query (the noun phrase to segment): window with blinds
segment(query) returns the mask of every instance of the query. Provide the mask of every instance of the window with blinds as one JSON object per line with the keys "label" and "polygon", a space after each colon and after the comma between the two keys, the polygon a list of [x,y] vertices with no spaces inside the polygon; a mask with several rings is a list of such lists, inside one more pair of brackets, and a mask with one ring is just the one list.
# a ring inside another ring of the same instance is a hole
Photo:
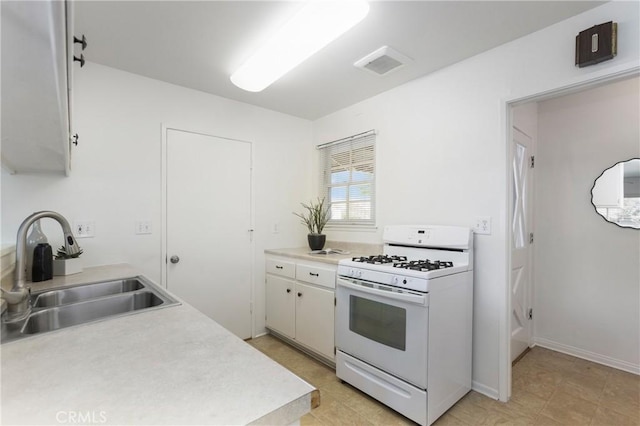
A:
{"label": "window with blinds", "polygon": [[368,132],[318,146],[320,153],[320,175],[321,188],[320,193],[325,199],[330,207],[331,218],[327,226],[336,225],[354,225],[371,226],[375,225],[375,131]]}

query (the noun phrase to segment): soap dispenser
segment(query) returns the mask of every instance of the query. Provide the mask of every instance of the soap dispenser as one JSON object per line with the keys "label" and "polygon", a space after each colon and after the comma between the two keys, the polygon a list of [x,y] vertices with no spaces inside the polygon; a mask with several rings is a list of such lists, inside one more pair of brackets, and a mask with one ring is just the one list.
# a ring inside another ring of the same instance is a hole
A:
{"label": "soap dispenser", "polygon": [[26,252],[27,257],[26,262],[26,275],[27,281],[32,281],[32,270],[33,266],[34,252],[36,248],[39,244],[47,244],[48,242],[46,235],[42,232],[40,220],[38,220],[33,223],[30,234],[28,235],[26,243]]}
{"label": "soap dispenser", "polygon": [[32,271],[32,282],[38,282],[52,279],[53,275],[53,258],[51,246],[47,243],[40,243],[35,247],[34,251]]}

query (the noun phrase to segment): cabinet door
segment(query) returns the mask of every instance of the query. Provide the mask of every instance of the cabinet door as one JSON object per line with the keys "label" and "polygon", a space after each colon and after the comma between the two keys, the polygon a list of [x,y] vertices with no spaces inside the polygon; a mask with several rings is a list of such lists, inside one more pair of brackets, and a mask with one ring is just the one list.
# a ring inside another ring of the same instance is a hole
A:
{"label": "cabinet door", "polygon": [[295,338],[295,297],[294,295],[295,285],[294,281],[284,278],[267,274],[266,277],[266,326],[290,338]]}
{"label": "cabinet door", "polygon": [[326,289],[310,286],[297,282],[295,302],[296,308],[296,340],[330,359],[334,359],[334,292]]}
{"label": "cabinet door", "polygon": [[2,130],[2,167],[11,173],[69,173],[69,110],[67,88],[67,50],[74,45],[67,43],[67,23],[66,16],[67,8],[72,8],[74,2],[50,1],[2,1],[1,26],[3,39],[1,53],[2,70],[1,97],[0,101],[2,112],[0,123]]}

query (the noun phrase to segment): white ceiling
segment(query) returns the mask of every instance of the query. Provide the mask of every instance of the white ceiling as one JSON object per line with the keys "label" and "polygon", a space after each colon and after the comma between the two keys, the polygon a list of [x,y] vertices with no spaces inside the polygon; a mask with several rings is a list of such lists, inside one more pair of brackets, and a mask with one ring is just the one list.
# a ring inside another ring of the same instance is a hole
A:
{"label": "white ceiling", "polygon": [[[141,75],[308,119],[315,119],[494,47],[538,30],[599,5],[605,2],[586,1],[372,1],[369,14],[362,22],[261,93],[245,92],[232,84],[228,78],[268,33],[278,26],[300,6],[299,2],[237,1],[75,1],[75,35],[86,34],[89,45],[84,54],[87,60]],[[386,44],[413,59],[412,63],[384,77],[378,77],[353,66],[354,62]],[[558,40],[564,44],[573,40]]]}

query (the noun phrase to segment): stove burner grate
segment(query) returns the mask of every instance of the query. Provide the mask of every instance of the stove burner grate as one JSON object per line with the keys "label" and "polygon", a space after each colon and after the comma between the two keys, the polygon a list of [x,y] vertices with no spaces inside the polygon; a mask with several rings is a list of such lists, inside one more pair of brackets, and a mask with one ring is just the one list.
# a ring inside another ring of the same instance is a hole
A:
{"label": "stove burner grate", "polygon": [[453,266],[453,262],[449,261],[432,261],[427,259],[425,260],[417,260],[397,263],[392,266],[398,268],[414,270],[419,271],[427,271],[448,268]]}
{"label": "stove burner grate", "polygon": [[407,256],[374,255],[369,256],[353,257],[352,261],[356,262],[372,264],[377,264],[377,265],[393,263],[394,264],[398,262],[407,262]]}

